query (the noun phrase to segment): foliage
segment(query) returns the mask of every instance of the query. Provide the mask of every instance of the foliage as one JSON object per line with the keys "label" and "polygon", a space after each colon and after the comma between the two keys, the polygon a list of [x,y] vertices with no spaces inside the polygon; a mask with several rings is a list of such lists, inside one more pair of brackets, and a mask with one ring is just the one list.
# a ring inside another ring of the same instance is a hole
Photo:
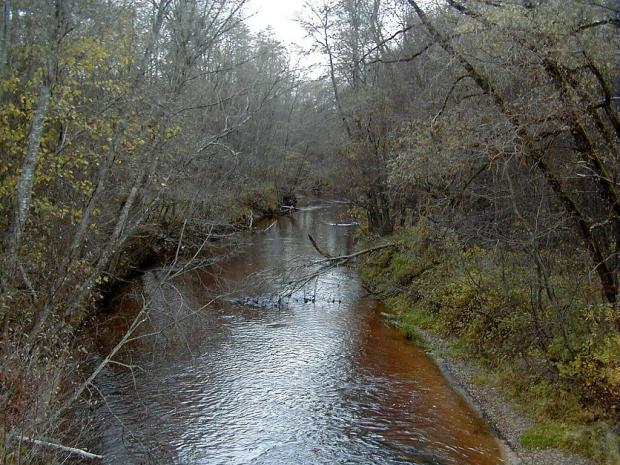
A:
{"label": "foliage", "polygon": [[[552,282],[544,283],[528,263],[529,258],[521,252],[484,248],[475,244],[465,245],[452,231],[421,221],[415,227],[402,230],[395,237],[401,248],[384,250],[366,257],[359,272],[367,286],[384,297],[389,313],[387,320],[417,342],[419,330],[435,332],[452,339],[463,355],[479,359],[495,376],[497,384],[510,393],[528,414],[543,422],[552,422],[553,428],[536,427],[524,437],[524,443],[531,447],[555,446],[578,450],[594,457],[600,438],[591,431],[612,420],[620,379],[620,338],[615,330],[614,309],[591,290],[588,280],[578,280],[577,276],[586,275],[587,259],[576,255],[569,260],[548,250],[546,255],[554,270]],[[536,300],[540,287],[551,286],[542,294],[559,297]],[[575,273],[576,269],[584,269],[583,274]]]}
{"label": "foliage", "polygon": [[620,462],[620,456],[618,452],[619,441],[616,435],[614,435],[609,424],[599,423],[586,426],[562,422],[552,421],[533,426],[522,435],[521,442],[524,447],[532,449],[558,448],[583,453],[603,465],[614,465]]}
{"label": "foliage", "polygon": [[[498,371],[508,366],[533,386],[517,389],[545,400],[535,409],[564,424],[610,418],[611,407],[618,394],[617,272],[620,202],[617,177],[620,119],[613,97],[617,71],[618,23],[611,1],[452,1],[424,12],[414,0],[344,0],[309,3],[301,23],[325,57],[327,76],[313,80],[308,70],[295,67],[289,51],[270,32],[254,33],[243,23],[245,0],[197,0],[136,2],[20,0],[6,3],[0,28],[0,227],[3,232],[0,259],[0,310],[4,339],[0,381],[11,386],[40,386],[18,419],[23,428],[45,432],[54,401],[59,402],[58,382],[68,387],[75,365],[61,363],[106,286],[154,253],[162,235],[178,239],[180,229],[200,237],[217,227],[228,232],[274,212],[299,189],[330,190],[352,201],[362,230],[380,236],[396,231],[402,247],[369,256],[362,273],[368,285],[384,295],[395,316],[390,321],[416,339],[416,326],[458,338],[460,348]],[[563,443],[571,433],[556,424],[548,442]],[[9,375],[31,366],[18,383]]]}

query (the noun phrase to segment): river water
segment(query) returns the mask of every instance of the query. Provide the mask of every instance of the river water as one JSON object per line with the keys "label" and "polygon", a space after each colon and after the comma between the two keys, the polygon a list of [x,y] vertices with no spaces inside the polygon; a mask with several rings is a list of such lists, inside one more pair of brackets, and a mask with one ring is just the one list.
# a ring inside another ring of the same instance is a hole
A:
{"label": "river water", "polygon": [[382,305],[365,292],[353,268],[334,268],[278,302],[276,296],[294,276],[299,278],[312,270],[303,266],[320,257],[308,241],[309,232],[329,254],[344,254],[352,251],[354,227],[347,227],[346,209],[335,203],[306,209],[279,220],[269,231],[248,236],[241,254],[206,272],[192,271],[161,285],[165,270],[152,270],[114,302],[112,322],[98,335],[103,342],[116,321],[120,328],[145,301],[151,308],[148,319],[119,359],[122,364],[110,365],[97,380],[97,389],[105,400],[99,406],[101,449],[107,464],[214,464],[326,464],[494,465],[502,463],[499,445],[484,423],[449,386],[432,360],[381,321]]}

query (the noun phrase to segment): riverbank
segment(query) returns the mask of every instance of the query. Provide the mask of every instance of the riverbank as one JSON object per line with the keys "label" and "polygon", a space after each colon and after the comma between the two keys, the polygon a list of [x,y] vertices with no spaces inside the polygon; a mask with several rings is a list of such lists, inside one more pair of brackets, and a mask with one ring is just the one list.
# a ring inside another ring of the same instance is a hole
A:
{"label": "riverbank", "polygon": [[594,461],[581,455],[557,449],[528,449],[521,444],[521,437],[534,426],[535,422],[520,413],[511,405],[511,401],[500,387],[489,384],[481,384],[479,381],[484,374],[484,369],[472,361],[453,355],[452,342],[447,339],[419,330],[427,350],[433,358],[444,375],[456,391],[460,393],[479,414],[491,428],[501,442],[507,465],[595,465]]}
{"label": "riverbank", "polygon": [[128,281],[143,274],[145,270],[158,266],[169,265],[173,262],[201,261],[203,257],[212,255],[210,251],[216,243],[216,254],[220,253],[223,246],[238,239],[241,234],[247,231],[253,232],[265,228],[280,216],[287,215],[294,211],[297,204],[297,198],[294,192],[282,192],[273,185],[268,184],[261,187],[238,193],[236,197],[221,200],[221,204],[209,205],[194,201],[173,203],[163,201],[161,208],[156,211],[139,231],[130,238],[111,264],[111,271],[106,278],[99,281],[95,292],[104,298],[98,298],[96,303],[99,309],[106,307],[110,296]]}
{"label": "riverbank", "polygon": [[367,288],[386,302],[386,320],[418,345],[431,352],[448,378],[478,409],[513,453],[513,462],[528,465],[619,464],[618,438],[613,429],[613,404],[618,374],[618,338],[614,331],[609,308],[593,293],[585,293],[586,286],[578,277],[579,256],[566,261],[565,270],[552,276],[549,285],[558,297],[557,306],[542,300],[532,307],[531,288],[539,282],[523,257],[504,254],[500,257],[493,251],[461,243],[452,233],[427,224],[420,224],[387,239],[400,245],[367,256],[360,262],[360,274]]}

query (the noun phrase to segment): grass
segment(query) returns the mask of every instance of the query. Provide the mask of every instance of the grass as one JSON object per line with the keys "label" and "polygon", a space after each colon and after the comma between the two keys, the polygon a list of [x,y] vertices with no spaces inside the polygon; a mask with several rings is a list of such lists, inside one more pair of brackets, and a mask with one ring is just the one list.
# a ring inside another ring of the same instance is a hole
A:
{"label": "grass", "polygon": [[530,428],[521,436],[520,441],[522,446],[529,449],[540,449],[555,448],[574,449],[574,426],[561,422],[547,422],[549,423],[538,424]]}
{"label": "grass", "polygon": [[580,453],[595,460],[598,464],[613,465],[620,463],[620,444],[618,440],[618,436],[611,431],[611,425],[603,422],[586,425],[554,421],[551,421],[534,425],[523,434],[520,439],[522,446],[529,449],[541,449],[556,448]]}

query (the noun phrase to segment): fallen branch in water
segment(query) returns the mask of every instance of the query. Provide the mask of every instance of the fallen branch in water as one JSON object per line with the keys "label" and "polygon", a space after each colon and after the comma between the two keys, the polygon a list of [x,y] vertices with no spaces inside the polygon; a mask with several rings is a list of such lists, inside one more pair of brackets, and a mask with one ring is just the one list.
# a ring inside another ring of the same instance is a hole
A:
{"label": "fallen branch in water", "polygon": [[101,460],[105,457],[101,455],[91,453],[84,450],[62,445],[61,444],[45,441],[28,437],[19,433],[10,433],[7,438],[17,441],[26,442],[32,445],[60,451],[75,456],[90,460]]}
{"label": "fallen branch in water", "polygon": [[389,248],[396,247],[400,244],[397,243],[389,243],[385,244],[371,248],[365,249],[349,255],[345,255],[334,257],[327,258],[332,261],[347,261],[358,257],[370,253]]}
{"label": "fallen branch in water", "polygon": [[293,206],[286,205],[282,205],[280,208],[281,212],[290,213],[291,213],[295,212],[299,210],[297,207]]}
{"label": "fallen branch in water", "polygon": [[273,222],[270,226],[263,230],[263,232],[267,232],[271,229],[277,224],[277,220]]}
{"label": "fallen branch in water", "polygon": [[299,258],[295,258],[292,267],[286,275],[281,274],[275,275],[266,275],[264,279],[271,284],[275,281],[281,283],[281,288],[277,293],[276,298],[280,299],[290,297],[293,293],[302,289],[309,283],[334,269],[347,264],[348,262],[361,256],[386,249],[400,246],[400,244],[395,242],[388,243],[365,249],[349,254],[333,256],[324,251],[312,235],[308,234],[308,238],[314,249],[322,258],[311,259],[300,263]]}
{"label": "fallen branch in water", "polygon": [[313,237],[312,235],[308,234],[308,237],[312,245],[317,252],[322,256],[328,259],[332,259],[335,258],[321,250],[316,241]]}
{"label": "fallen branch in water", "polygon": [[353,254],[337,256],[335,257],[328,254],[321,249],[315,239],[308,233],[308,237],[315,250],[329,262],[345,262],[363,255],[384,249],[398,246],[398,243],[390,243],[366,249],[353,253]]}
{"label": "fallen branch in water", "polygon": [[358,222],[348,223],[335,223],[323,222],[323,224],[334,227],[352,227],[359,226],[359,224]]}

